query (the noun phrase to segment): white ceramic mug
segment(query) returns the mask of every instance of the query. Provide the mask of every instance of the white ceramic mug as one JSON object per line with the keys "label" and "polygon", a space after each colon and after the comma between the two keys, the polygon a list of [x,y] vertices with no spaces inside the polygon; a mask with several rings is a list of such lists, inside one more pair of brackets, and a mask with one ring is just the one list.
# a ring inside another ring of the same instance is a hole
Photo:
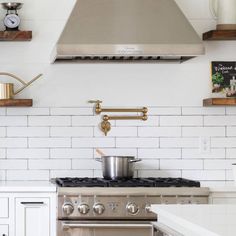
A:
{"label": "white ceramic mug", "polygon": [[210,2],[210,9],[213,15],[217,20],[217,29],[220,30],[236,30],[236,0],[209,0]]}

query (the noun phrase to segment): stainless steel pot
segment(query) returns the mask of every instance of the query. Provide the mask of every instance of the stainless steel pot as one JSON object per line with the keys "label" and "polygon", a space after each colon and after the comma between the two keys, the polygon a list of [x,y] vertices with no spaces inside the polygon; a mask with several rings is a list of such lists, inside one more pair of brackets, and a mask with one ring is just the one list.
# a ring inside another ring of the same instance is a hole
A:
{"label": "stainless steel pot", "polygon": [[103,156],[100,158],[96,158],[96,161],[98,161],[102,163],[102,165],[103,177],[106,179],[117,179],[126,178],[128,179],[133,178],[134,172],[134,166],[135,162],[138,162],[142,160],[140,159],[135,159],[135,157],[131,156]]}

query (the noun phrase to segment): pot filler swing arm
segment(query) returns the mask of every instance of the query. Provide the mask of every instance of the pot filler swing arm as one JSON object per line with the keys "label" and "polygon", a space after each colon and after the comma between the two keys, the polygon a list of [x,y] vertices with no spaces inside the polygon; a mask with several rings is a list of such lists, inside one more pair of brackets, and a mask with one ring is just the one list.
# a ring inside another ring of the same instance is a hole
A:
{"label": "pot filler swing arm", "polygon": [[139,108],[102,108],[101,103],[103,102],[99,100],[90,100],[89,103],[94,103],[95,105],[95,113],[98,115],[104,112],[128,112],[133,113],[131,112],[138,113],[142,113],[142,115],[138,116],[113,116],[105,115],[103,116],[103,120],[101,123],[100,127],[103,133],[107,136],[107,134],[111,129],[111,123],[108,121],[113,120],[140,120],[145,121],[149,118],[148,117],[147,115],[148,111],[147,107]]}

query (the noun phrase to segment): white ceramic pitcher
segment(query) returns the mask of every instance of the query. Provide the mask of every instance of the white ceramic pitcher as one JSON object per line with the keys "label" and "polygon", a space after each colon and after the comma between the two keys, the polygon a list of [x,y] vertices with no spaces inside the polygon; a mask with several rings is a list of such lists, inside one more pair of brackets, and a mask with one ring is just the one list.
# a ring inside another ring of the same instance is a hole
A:
{"label": "white ceramic pitcher", "polygon": [[220,30],[236,30],[236,0],[209,0],[210,2],[210,9],[213,15],[217,20],[217,29]]}

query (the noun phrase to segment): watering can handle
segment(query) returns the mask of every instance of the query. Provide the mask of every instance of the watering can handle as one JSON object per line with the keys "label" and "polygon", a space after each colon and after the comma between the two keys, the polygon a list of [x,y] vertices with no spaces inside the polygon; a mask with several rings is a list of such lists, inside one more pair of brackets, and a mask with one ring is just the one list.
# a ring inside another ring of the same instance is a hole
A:
{"label": "watering can handle", "polygon": [[4,72],[0,72],[0,75],[5,75],[11,77],[15,79],[24,85],[22,86],[24,87],[22,87],[15,92],[14,91],[14,95],[18,94],[20,92],[30,85],[31,84],[42,76],[42,74],[40,74],[34,78],[29,82],[27,83],[23,81],[23,80],[16,76],[10,73]]}
{"label": "watering can handle", "polygon": [[209,8],[212,15],[215,19],[218,17],[218,0],[209,0]]}

